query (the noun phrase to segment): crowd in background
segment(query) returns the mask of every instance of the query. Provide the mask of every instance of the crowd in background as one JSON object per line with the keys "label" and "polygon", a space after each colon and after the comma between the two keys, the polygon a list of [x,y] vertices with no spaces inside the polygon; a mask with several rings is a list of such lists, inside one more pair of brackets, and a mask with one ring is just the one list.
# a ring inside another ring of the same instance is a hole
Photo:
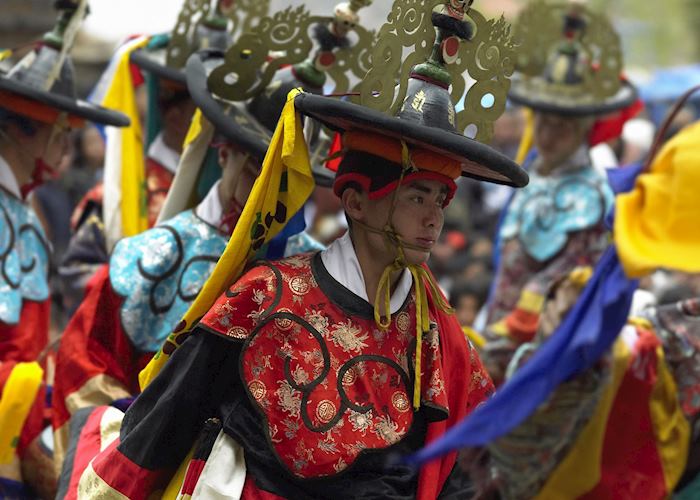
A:
{"label": "crowd in background", "polygon": [[[493,258],[501,213],[512,195],[512,188],[462,178],[458,182],[458,190],[453,201],[445,212],[445,228],[432,253],[430,267],[449,298],[463,326],[479,326],[479,314],[488,297],[494,271]],[[76,222],[74,212],[86,193],[102,180],[105,148],[102,134],[97,128],[90,126],[73,133],[70,151],[52,180],[36,190],[33,202],[42,218],[53,247],[52,274],[53,299],[52,338],[57,338],[65,326],[76,305],[68,282],[58,276],[57,270],[63,258]],[[643,114],[627,123],[620,138],[611,143],[602,145],[604,162],[613,157],[617,165],[628,165],[645,161],[655,139],[656,127]],[[347,227],[338,200],[329,189],[318,186],[307,209],[307,223],[313,236],[326,245],[342,234]],[[661,270],[642,283],[643,288],[652,292],[660,304],[670,303],[700,294],[700,278]],[[522,108],[512,107],[496,122],[492,146],[512,159],[516,157],[527,120]],[[662,138],[664,142],[697,118],[693,107],[682,109]]]}

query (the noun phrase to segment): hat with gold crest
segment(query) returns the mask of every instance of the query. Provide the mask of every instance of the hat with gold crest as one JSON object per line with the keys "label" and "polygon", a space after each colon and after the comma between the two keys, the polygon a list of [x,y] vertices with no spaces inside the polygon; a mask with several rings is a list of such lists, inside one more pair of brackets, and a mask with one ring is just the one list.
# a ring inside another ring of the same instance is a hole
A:
{"label": "hat with gold crest", "polygon": [[[339,165],[334,188],[338,195],[349,182],[357,182],[369,191],[371,198],[389,193],[402,177],[404,183],[418,176],[446,179],[451,183],[461,175],[481,180],[520,187],[528,183],[528,175],[515,163],[486,145],[493,131],[493,123],[504,109],[514,62],[514,49],[510,42],[509,26],[504,19],[487,20],[465,0],[451,0],[447,2],[425,1],[409,7],[396,1],[372,51],[370,69],[358,86],[359,97],[344,100],[307,93],[296,96],[295,106],[299,111],[342,134],[343,158]],[[475,82],[470,87],[465,73]],[[404,59],[404,49],[411,51]]]}
{"label": "hat with gold crest", "polygon": [[269,0],[240,0],[235,2],[230,0],[202,0],[184,0],[175,26],[169,34],[161,36],[153,36],[145,47],[134,51],[131,55],[131,61],[140,68],[166,81],[174,82],[186,86],[186,79],[184,70],[186,62],[190,55],[198,50],[207,49],[225,50],[230,44],[233,35],[238,31],[245,30],[267,13],[269,6]]}
{"label": "hat with gold crest", "polygon": [[[227,51],[211,49],[196,52],[187,60],[186,73],[188,90],[201,115],[195,118],[190,142],[184,154],[159,220],[163,220],[185,209],[195,198],[193,188],[200,194],[207,191],[200,187],[204,179],[217,177],[211,173],[219,167],[211,168],[211,155],[204,156],[207,144],[218,137],[262,164],[289,92],[297,87],[307,92],[321,93],[325,85],[334,93],[348,92],[351,80],[358,81],[367,69],[361,64],[371,47],[376,35],[359,25],[358,10],[370,4],[371,0],[355,0],[337,5],[330,13],[312,14],[306,6],[289,7],[272,15],[261,18],[257,24],[241,35]],[[329,145],[316,122],[309,121],[305,134],[311,154],[313,176],[317,185],[327,187],[332,185],[334,173],[324,168],[322,161],[327,155]]]}
{"label": "hat with gold crest", "polygon": [[42,38],[31,51],[6,72],[0,71],[0,107],[12,112],[40,122],[53,123],[59,120],[61,115],[65,116],[68,124],[74,127],[81,126],[85,120],[97,123],[118,126],[125,126],[129,124],[129,118],[119,112],[78,99],[75,84],[75,70],[69,55],[76,35],[88,10],[88,0],[60,0],[53,3],[59,14],[55,28]]}
{"label": "hat with gold crest", "polygon": [[542,112],[576,116],[587,116],[605,114],[628,107],[637,100],[637,92],[634,86],[623,77],[623,57],[620,39],[607,17],[588,8],[583,0],[533,0],[522,11],[515,24],[514,37],[519,43],[515,75],[509,97],[514,102]]}

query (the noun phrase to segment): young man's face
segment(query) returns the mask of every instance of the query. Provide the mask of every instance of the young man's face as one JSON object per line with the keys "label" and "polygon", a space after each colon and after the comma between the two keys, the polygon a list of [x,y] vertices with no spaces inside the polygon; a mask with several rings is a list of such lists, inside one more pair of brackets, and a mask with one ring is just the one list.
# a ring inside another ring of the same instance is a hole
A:
{"label": "young man's face", "polygon": [[[401,237],[403,242],[416,248],[404,248],[407,264],[422,264],[427,261],[433,248],[439,237],[444,223],[444,204],[447,196],[448,188],[443,183],[432,180],[417,180],[401,187],[398,192],[392,221],[394,228]],[[378,228],[383,228],[388,221],[394,193],[377,200],[368,200],[365,223]],[[386,246],[380,235],[373,235],[379,252],[381,248],[386,254]]]}

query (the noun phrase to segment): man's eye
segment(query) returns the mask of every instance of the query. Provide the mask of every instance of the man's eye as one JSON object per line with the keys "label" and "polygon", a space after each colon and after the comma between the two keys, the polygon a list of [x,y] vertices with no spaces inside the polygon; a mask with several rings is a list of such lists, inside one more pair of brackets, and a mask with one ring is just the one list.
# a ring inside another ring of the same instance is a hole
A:
{"label": "man's eye", "polygon": [[423,197],[419,196],[413,196],[411,200],[419,204],[423,204],[424,201]]}

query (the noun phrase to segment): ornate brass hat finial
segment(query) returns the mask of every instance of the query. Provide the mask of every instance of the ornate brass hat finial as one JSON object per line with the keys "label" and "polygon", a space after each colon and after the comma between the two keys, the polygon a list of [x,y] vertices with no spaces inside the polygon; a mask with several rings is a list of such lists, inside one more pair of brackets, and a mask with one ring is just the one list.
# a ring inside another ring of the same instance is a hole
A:
{"label": "ornate brass hat finial", "polygon": [[515,25],[515,36],[519,43],[517,67],[519,73],[515,78],[510,96],[512,100],[539,110],[566,114],[591,115],[612,111],[631,104],[636,98],[636,90],[622,78],[623,60],[620,39],[607,17],[588,8],[585,1],[577,0],[532,0],[520,14]]}
{"label": "ornate brass hat finial", "polygon": [[[66,38],[66,34],[71,31],[69,27],[72,22],[79,24],[88,13],[87,3],[79,0],[59,0],[54,3],[55,8],[60,12],[54,28],[43,36],[42,41],[46,44],[58,50],[63,49]],[[76,14],[82,16],[76,20]],[[86,5],[81,9],[82,4]],[[84,11],[79,13],[79,10]]]}
{"label": "ornate brass hat finial", "polygon": [[[227,51],[224,64],[214,70],[209,77],[209,89],[219,97],[231,101],[243,101],[258,96],[269,87],[278,70],[286,66],[292,66],[296,77],[304,84],[320,90],[329,76],[334,83],[333,92],[346,92],[350,86],[349,75],[354,74],[359,80],[366,72],[367,55],[373,44],[376,35],[358,24],[344,25],[344,14],[329,16],[312,16],[304,5],[294,8],[290,7],[271,16],[263,17],[258,25],[238,38],[234,45]],[[368,0],[360,0],[358,9],[372,3]],[[352,41],[348,36],[352,30],[357,34]]]}
{"label": "ornate brass hat finial", "polygon": [[[510,35],[510,27],[503,17],[496,20],[488,20],[477,10],[472,8],[473,0],[419,0],[408,5],[404,2],[396,1],[386,23],[381,29],[372,53],[371,68],[360,85],[360,103],[371,108],[396,114],[406,99],[409,79],[412,74],[439,82],[449,88],[452,101],[457,109],[454,118],[456,130],[466,132],[482,142],[488,141],[493,131],[493,124],[505,109],[507,94],[510,88],[510,77],[515,67],[515,51]],[[404,50],[409,49],[410,55],[404,59]],[[399,73],[397,88],[395,77]],[[469,80],[476,82],[468,87]]]}

